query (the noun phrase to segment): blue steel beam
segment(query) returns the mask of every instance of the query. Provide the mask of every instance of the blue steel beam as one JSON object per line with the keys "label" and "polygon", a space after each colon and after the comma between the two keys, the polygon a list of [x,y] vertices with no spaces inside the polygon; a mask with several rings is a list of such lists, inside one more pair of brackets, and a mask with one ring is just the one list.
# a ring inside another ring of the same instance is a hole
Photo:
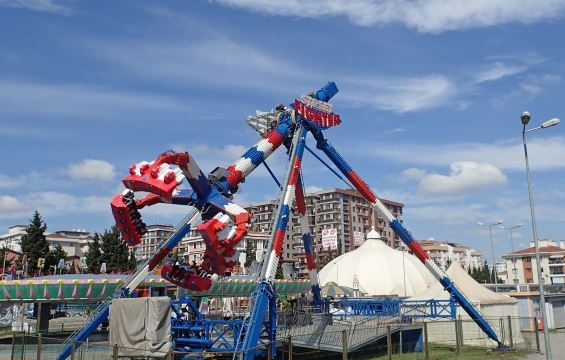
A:
{"label": "blue steel beam", "polygon": [[334,164],[347,178],[365,199],[371,202],[372,206],[382,217],[388,221],[390,226],[401,239],[414,253],[430,271],[449,293],[453,295],[459,304],[483,331],[488,336],[497,343],[499,347],[503,345],[493,328],[490,324],[471,303],[445,272],[441,269],[430,259],[428,254],[424,251],[419,243],[403,225],[394,216],[376,196],[368,186],[338,152],[324,137],[322,131],[313,127],[309,129],[317,141],[317,148],[324,152]]}

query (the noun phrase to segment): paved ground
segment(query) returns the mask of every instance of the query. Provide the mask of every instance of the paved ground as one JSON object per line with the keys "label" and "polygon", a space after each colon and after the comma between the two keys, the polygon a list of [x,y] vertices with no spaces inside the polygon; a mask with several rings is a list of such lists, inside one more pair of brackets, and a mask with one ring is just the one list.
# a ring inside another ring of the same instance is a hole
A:
{"label": "paved ground", "polygon": [[[549,341],[550,341],[552,357],[553,360],[558,360],[565,359],[565,328],[557,331],[551,331]],[[546,359],[544,337],[543,332],[539,332],[539,336],[541,353],[531,354],[524,358],[526,359],[531,360],[539,360]],[[527,334],[532,336],[534,338],[533,334]]]}

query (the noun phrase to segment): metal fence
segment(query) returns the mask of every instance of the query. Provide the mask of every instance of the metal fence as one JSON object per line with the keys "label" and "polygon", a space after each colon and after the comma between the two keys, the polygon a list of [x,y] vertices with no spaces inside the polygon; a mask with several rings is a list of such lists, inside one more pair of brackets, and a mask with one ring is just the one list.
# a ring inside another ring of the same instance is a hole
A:
{"label": "metal fence", "polygon": [[[357,360],[380,359],[448,359],[457,356],[467,359],[479,358],[496,354],[496,344],[479,331],[475,331],[476,324],[471,320],[455,319],[443,319],[435,321],[404,323],[393,317],[333,317],[326,315],[307,314],[300,317],[286,320],[285,327],[279,327],[276,344],[263,343],[256,352],[268,358],[268,346],[277,346],[277,359],[353,359]],[[38,336],[27,333],[13,333],[10,344],[0,345],[0,360],[49,360],[56,359],[65,339],[47,334]],[[523,355],[540,351],[540,336],[538,331],[531,331],[530,325],[535,319],[503,317],[488,319],[509,349],[505,351],[514,355],[503,354],[503,358],[517,358]],[[74,346],[70,360],[123,359],[133,358],[120,355],[134,349],[121,348],[106,341],[98,341],[92,337],[80,346]],[[154,352],[138,355],[136,359],[158,358],[169,359],[201,359],[209,357],[210,353],[178,352],[171,351],[167,353]],[[520,325],[516,330],[516,324],[524,324],[524,328]],[[230,357],[234,354],[224,354]]]}

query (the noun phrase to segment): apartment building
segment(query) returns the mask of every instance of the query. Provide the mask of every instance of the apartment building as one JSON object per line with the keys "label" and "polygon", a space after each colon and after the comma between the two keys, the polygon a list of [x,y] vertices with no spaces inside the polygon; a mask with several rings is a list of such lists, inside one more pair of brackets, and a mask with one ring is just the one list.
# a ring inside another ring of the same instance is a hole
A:
{"label": "apartment building", "polygon": [[147,231],[141,238],[141,243],[134,248],[134,252],[136,259],[140,260],[144,260],[157,251],[159,245],[173,233],[174,229],[173,225],[147,225]]}
{"label": "apartment building", "polygon": [[[166,239],[172,235],[174,227],[170,225],[151,225],[146,227],[148,231],[143,235],[141,244],[136,247],[135,252],[137,260],[144,260],[156,252],[160,244]],[[190,230],[183,238],[176,247],[174,251],[177,256],[183,257],[190,262],[194,261],[198,263],[202,260],[206,248],[205,243],[198,231]],[[261,260],[264,253],[264,249],[268,238],[268,234],[264,232],[249,231],[238,248],[240,252],[240,256],[239,260],[240,264],[244,264],[248,255],[254,259]],[[255,254],[246,254],[244,251],[249,240],[253,243],[252,248],[255,249]]]}
{"label": "apartment building", "polygon": [[[529,283],[538,284],[538,266],[536,261],[534,244],[532,241],[528,248],[515,251],[503,256],[508,274],[506,283],[511,284],[520,284]],[[544,284],[565,284],[565,241],[561,241],[539,240],[539,250],[541,263],[542,277]]]}
{"label": "apartment building", "polygon": [[64,230],[46,234],[46,238],[49,243],[50,249],[54,249],[59,245],[66,253],[68,258],[79,258],[85,255],[89,247],[89,243],[92,239],[89,233],[84,230],[76,229],[71,230]]}
{"label": "apartment building", "polygon": [[21,240],[22,236],[26,234],[26,229],[27,231],[28,226],[24,225],[14,225],[8,228],[8,233],[0,235],[0,249],[6,248],[13,251],[21,253]]}
{"label": "apartment building", "polygon": [[[385,220],[379,217],[377,213],[373,211],[371,205],[356,190],[344,189],[332,189],[308,194],[305,195],[306,213],[313,241],[314,252],[320,261],[331,252],[322,246],[322,231],[326,229],[335,229],[337,236],[337,247],[333,252],[334,256],[350,251],[361,245],[364,235],[374,226],[382,235],[384,241],[393,248],[398,248],[402,242],[396,235]],[[299,218],[297,214],[293,214],[285,237],[281,262],[296,262],[303,267],[305,262],[304,248]],[[258,232],[271,232],[278,207],[277,200],[273,200],[248,206],[245,208],[253,215],[251,229]],[[380,198],[381,202],[401,221],[403,205],[402,203]],[[363,238],[356,243],[355,236]]]}
{"label": "apartment building", "polygon": [[[53,249],[59,245],[67,252],[68,257],[82,257],[88,250],[88,243],[92,238],[89,233],[84,230],[78,229],[73,229],[71,230],[63,230],[52,233],[46,232],[45,235],[51,249]],[[6,248],[21,253],[21,239],[26,233],[28,226],[22,225],[14,225],[9,228],[8,233],[0,235],[0,248]]]}
{"label": "apartment building", "polygon": [[457,262],[465,269],[479,268],[483,266],[483,255],[481,251],[475,250],[465,245],[449,242],[443,242],[430,239],[426,240],[421,240],[420,243],[422,247],[437,264],[444,269],[446,269],[450,263]]}

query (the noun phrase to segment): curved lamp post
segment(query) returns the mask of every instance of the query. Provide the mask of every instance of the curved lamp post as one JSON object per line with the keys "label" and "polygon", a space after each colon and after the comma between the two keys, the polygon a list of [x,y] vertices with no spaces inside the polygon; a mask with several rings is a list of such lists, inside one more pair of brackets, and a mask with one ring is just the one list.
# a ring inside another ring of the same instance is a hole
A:
{"label": "curved lamp post", "polygon": [[[495,226],[503,224],[503,220],[499,220],[495,223],[491,224],[485,224],[481,222],[478,222],[477,225],[482,226],[488,226],[489,228],[490,239],[491,245],[492,265],[491,282],[494,283],[495,287],[495,292],[499,291],[498,290],[497,279],[497,274],[495,262],[494,246],[492,234],[492,227]],[[492,276],[494,278],[494,282],[492,278]]]}
{"label": "curved lamp post", "polygon": [[533,239],[535,250],[535,254],[537,265],[537,276],[539,285],[540,297],[539,301],[541,315],[544,326],[543,329],[546,354],[546,359],[551,360],[552,358],[549,334],[547,326],[545,306],[545,299],[543,282],[539,246],[535,216],[533,197],[532,191],[530,171],[528,157],[526,141],[526,133],[529,132],[550,127],[559,124],[560,120],[556,118],[553,118],[541,124],[540,126],[526,130],[526,126],[529,122],[531,118],[530,113],[526,111],[521,114],[521,121],[523,125],[523,129],[522,134],[526,169],[528,188],[529,202],[531,215],[532,231]]}

